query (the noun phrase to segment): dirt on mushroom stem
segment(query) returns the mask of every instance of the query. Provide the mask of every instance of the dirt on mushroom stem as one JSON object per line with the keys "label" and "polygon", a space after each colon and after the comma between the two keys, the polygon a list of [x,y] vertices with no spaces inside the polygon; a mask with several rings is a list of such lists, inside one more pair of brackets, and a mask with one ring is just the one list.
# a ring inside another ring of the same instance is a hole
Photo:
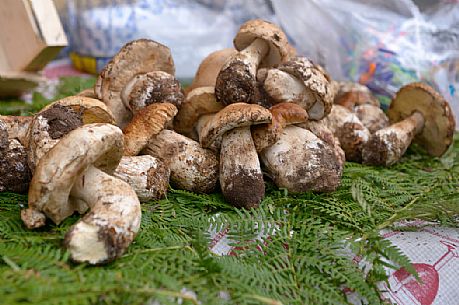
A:
{"label": "dirt on mushroom stem", "polygon": [[71,108],[67,107],[57,104],[44,111],[39,114],[48,121],[48,132],[49,136],[53,139],[59,139],[71,131],[83,125],[82,114],[75,111]]}

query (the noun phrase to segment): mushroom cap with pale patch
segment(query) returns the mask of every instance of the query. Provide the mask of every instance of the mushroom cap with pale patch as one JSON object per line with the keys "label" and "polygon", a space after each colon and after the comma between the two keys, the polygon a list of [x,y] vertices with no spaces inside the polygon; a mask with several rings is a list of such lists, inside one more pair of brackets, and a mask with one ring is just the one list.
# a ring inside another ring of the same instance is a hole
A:
{"label": "mushroom cap with pale patch", "polygon": [[174,105],[169,103],[154,103],[138,111],[132,120],[124,129],[125,153],[126,156],[135,156],[147,145],[150,139],[166,128],[169,122],[171,122],[178,111]]}
{"label": "mushroom cap with pale patch", "polygon": [[294,103],[283,102],[273,106],[269,109],[272,115],[272,122],[270,123],[257,125],[252,127],[252,136],[257,152],[259,152],[277,142],[281,135],[283,130],[287,125],[303,123],[308,120],[308,112],[300,106]]}
{"label": "mushroom cap with pale patch", "polygon": [[424,118],[424,126],[422,130],[415,138],[415,142],[425,149],[430,155],[437,156],[443,155],[452,143],[455,129],[455,122],[452,111],[447,101],[436,91],[431,87],[423,83],[411,83],[401,88],[397,93],[390,106],[388,112],[388,116],[391,123],[396,123],[406,118],[416,112],[421,113]]}
{"label": "mushroom cap with pale patch", "polygon": [[163,71],[175,76],[175,68],[172,56],[169,48],[157,42],[147,39],[138,39],[124,45],[100,73],[95,86],[94,90],[98,98],[104,102],[113,113],[118,126],[123,127],[128,123],[131,118],[131,112],[121,97],[123,90],[130,81],[137,75],[147,73],[153,71]]}
{"label": "mushroom cap with pale patch", "polygon": [[205,124],[201,131],[200,140],[201,145],[206,148],[210,147],[214,142],[219,140],[227,132],[238,127],[244,127],[272,122],[272,113],[267,109],[261,106],[255,104],[235,103],[227,106],[220,111],[211,119]]}
{"label": "mushroom cap with pale patch", "polygon": [[259,38],[267,42],[269,46],[269,52],[262,60],[259,67],[272,67],[272,66],[280,63],[288,58],[292,53],[292,48],[288,48],[288,40],[284,32],[276,25],[267,21],[258,19],[248,21],[241,26],[233,41],[235,48],[240,51],[246,48],[255,40]]}
{"label": "mushroom cap with pale patch", "polygon": [[197,140],[198,136],[195,128],[194,128],[200,117],[204,115],[216,113],[223,109],[224,105],[216,100],[214,87],[199,87],[189,92],[181,106],[177,115],[174,120],[174,129],[178,132],[190,138]]}
{"label": "mushroom cap with pale patch", "polygon": [[316,65],[306,57],[295,57],[286,62],[283,63],[276,68],[287,73],[303,82],[304,86],[313,93],[317,100],[322,101],[323,107],[323,115],[326,116],[330,113],[333,102],[334,92],[328,76],[323,68]]}

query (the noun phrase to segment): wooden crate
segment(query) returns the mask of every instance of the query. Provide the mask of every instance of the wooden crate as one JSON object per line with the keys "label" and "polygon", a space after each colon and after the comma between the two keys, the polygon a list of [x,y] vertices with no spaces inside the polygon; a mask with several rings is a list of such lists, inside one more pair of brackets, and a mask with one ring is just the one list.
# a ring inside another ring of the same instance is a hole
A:
{"label": "wooden crate", "polygon": [[52,0],[1,0],[0,13],[0,96],[16,95],[35,86],[40,79],[40,75],[36,72],[42,69],[45,65],[57,55],[61,49],[67,45],[67,40],[55,6]]}

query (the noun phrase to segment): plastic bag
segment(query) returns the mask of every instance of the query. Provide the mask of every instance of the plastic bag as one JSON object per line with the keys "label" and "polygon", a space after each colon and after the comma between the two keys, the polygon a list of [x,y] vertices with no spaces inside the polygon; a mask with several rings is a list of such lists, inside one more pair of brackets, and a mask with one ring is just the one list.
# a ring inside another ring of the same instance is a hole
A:
{"label": "plastic bag", "polygon": [[273,1],[276,17],[294,42],[300,54],[309,56],[321,64],[337,79],[348,79],[366,84],[380,98],[384,107],[388,105],[395,92],[404,84],[415,81],[428,82],[441,92],[450,103],[459,124],[459,3],[455,1],[424,1],[420,7],[410,0],[341,0],[338,5],[337,1],[327,0],[291,0],[289,1]]}
{"label": "plastic bag", "polygon": [[203,58],[213,51],[232,46],[232,40],[241,23],[251,18],[261,17],[269,20],[273,18],[273,12],[267,1],[261,0],[250,1],[236,0],[225,1],[217,0],[68,0],[62,20],[70,43],[71,58],[77,66],[89,72],[96,73],[102,69],[110,58],[126,43],[137,38],[150,38],[168,46],[171,50],[175,63],[177,76],[181,78],[192,78]]}

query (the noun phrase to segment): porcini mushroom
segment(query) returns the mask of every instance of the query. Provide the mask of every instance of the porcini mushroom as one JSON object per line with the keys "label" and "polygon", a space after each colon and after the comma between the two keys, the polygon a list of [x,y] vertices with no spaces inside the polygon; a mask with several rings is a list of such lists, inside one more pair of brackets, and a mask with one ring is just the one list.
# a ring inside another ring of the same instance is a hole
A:
{"label": "porcini mushroom", "polygon": [[290,51],[287,47],[288,43],[285,33],[277,26],[269,22],[258,19],[248,21],[241,26],[233,42],[235,47],[239,52],[230,57],[224,65],[218,75],[215,86],[215,93],[218,101],[226,105],[233,103],[256,103],[257,89],[257,71],[259,67],[271,67],[280,63],[288,57]]}
{"label": "porcini mushroom", "polygon": [[21,211],[21,218],[28,228],[37,228],[44,225],[46,216],[57,224],[75,211],[75,201],[82,201],[92,210],[70,228],[65,237],[65,244],[70,253],[71,259],[78,262],[87,262],[91,264],[98,264],[111,261],[122,255],[134,238],[140,227],[140,220],[141,214],[140,203],[133,189],[126,183],[110,175],[116,168],[122,156],[123,139],[121,130],[115,126],[108,124],[88,124],[71,131],[58,142],[39,162],[34,174],[29,191],[29,208]]}
{"label": "porcini mushroom", "polygon": [[298,104],[308,111],[309,119],[314,120],[319,120],[325,117],[330,112],[333,101],[333,94],[330,81],[324,71],[307,58],[303,57],[297,57],[281,64],[276,68],[268,70],[264,80],[264,88],[274,101],[278,102],[292,102]]}
{"label": "porcini mushroom", "polygon": [[34,116],[29,128],[27,137],[28,161],[29,166],[33,173],[39,159],[51,149],[59,140],[63,136],[72,130],[84,124],[95,123],[114,123],[113,115],[101,101],[94,99],[81,96],[70,96],[52,103],[44,108]]}
{"label": "porcini mushroom", "polygon": [[338,152],[339,148],[324,141],[308,130],[294,125],[290,125],[285,127],[278,141],[273,145],[266,148],[260,155],[261,160],[265,166],[270,177],[278,187],[285,188],[292,193],[311,191],[327,192],[336,190],[340,183],[343,167],[343,161]]}
{"label": "porcini mushroom", "polygon": [[31,179],[31,173],[27,163],[27,152],[23,145],[15,138],[9,139],[8,129],[7,125],[3,121],[1,116],[0,119],[0,156],[1,154],[0,163],[0,192],[6,192],[4,191],[22,193],[27,191],[30,179]]}
{"label": "porcini mushroom", "polygon": [[144,202],[152,200],[158,200],[164,198],[167,192],[169,186],[170,168],[166,163],[158,159],[148,155],[144,155],[140,156],[123,156],[113,175],[129,184],[133,188],[141,202]]}
{"label": "porcini mushroom", "polygon": [[215,187],[217,179],[218,167],[217,157],[210,151],[201,147],[199,143],[188,138],[171,130],[166,130],[166,126],[172,121],[177,112],[177,108],[173,105],[169,103],[156,103],[148,106],[142,109],[138,110],[133,119],[124,129],[125,139],[125,154],[134,156],[143,150],[147,153],[165,162],[170,166],[171,172],[170,177],[172,184],[179,188],[200,193],[207,193],[212,191]]}
{"label": "porcini mushroom", "polygon": [[323,120],[326,125],[338,139],[342,149],[345,152],[346,160],[357,162],[362,162],[362,150],[364,145],[366,144],[370,137],[370,132],[363,124],[355,114],[345,107],[335,104],[332,108],[330,114]]}
{"label": "porcini mushroom", "polygon": [[94,90],[98,98],[104,102],[112,112],[116,120],[116,124],[123,129],[133,116],[130,110],[129,102],[125,99],[136,86],[137,81],[143,82],[148,78],[141,75],[156,71],[162,71],[174,76],[175,69],[172,57],[169,48],[157,42],[147,39],[137,39],[123,46],[107,65],[99,75]]}
{"label": "porcini mushroom", "polygon": [[388,127],[376,131],[363,149],[363,162],[367,164],[389,166],[397,162],[402,156],[413,141],[425,149],[428,154],[439,157],[444,154],[453,141],[453,136],[455,128],[455,121],[450,107],[446,100],[437,92],[428,85],[421,83],[411,83],[401,88],[397,93],[390,106],[388,113],[389,118],[392,124]]}
{"label": "porcini mushroom", "polygon": [[228,202],[237,207],[251,208],[259,206],[258,205],[264,197],[265,187],[259,160],[250,130],[250,126],[258,124],[262,124],[270,122],[272,118],[271,113],[266,109],[258,105],[241,103],[236,103],[225,107],[211,118],[201,129],[200,140],[203,147],[209,147],[215,142],[221,142],[220,153],[220,183],[223,195]]}
{"label": "porcini mushroom", "polygon": [[31,122],[33,117],[31,116],[0,116],[0,121],[2,121],[6,128],[9,139],[15,139],[19,141],[22,145],[26,145],[28,141],[27,133]]}
{"label": "porcini mushroom", "polygon": [[389,125],[389,120],[388,118],[380,107],[378,100],[373,96],[368,87],[354,82],[335,82],[337,85],[337,92],[335,96],[334,103],[345,107],[355,113],[365,127],[372,133]]}

